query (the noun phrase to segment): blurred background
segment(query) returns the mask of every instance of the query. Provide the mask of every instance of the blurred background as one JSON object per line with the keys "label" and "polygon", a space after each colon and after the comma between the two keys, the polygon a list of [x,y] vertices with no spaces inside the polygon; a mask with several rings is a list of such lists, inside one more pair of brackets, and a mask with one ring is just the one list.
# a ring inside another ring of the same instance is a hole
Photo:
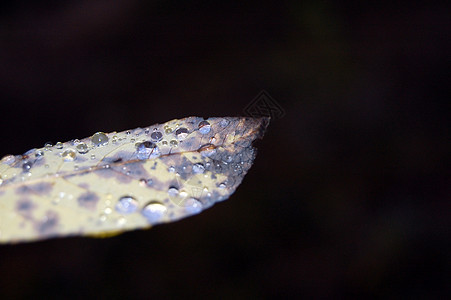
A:
{"label": "blurred background", "polygon": [[0,246],[0,293],[3,299],[49,297],[74,298],[98,297],[121,298],[157,298],[175,297],[268,298],[303,296],[311,298],[346,298],[352,296],[384,298],[440,298],[449,293],[450,271],[450,181],[449,166],[450,138],[449,123],[450,17],[445,5],[411,2],[407,5],[383,1],[373,4],[363,1],[294,1],[229,3],[201,1],[74,0],[70,1],[7,1],[0,5],[0,125],[1,155],[19,154],[50,141],[54,142],[86,137],[97,131],[120,131],[188,116],[245,116],[245,109],[263,89],[286,113],[273,119],[263,140],[255,144],[260,150],[254,165],[234,196],[197,216],[144,231],[136,231],[108,239],[68,238],[11,246]]}

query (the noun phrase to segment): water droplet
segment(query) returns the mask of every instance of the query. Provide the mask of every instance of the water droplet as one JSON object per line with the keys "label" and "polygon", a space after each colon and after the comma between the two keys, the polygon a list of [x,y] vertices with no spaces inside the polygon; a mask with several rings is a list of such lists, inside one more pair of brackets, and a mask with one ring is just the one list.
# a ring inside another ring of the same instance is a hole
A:
{"label": "water droplet", "polygon": [[7,155],[3,157],[1,161],[4,164],[10,165],[16,161],[14,160],[16,160],[14,155]]}
{"label": "water droplet", "polygon": [[116,211],[123,214],[128,214],[132,213],[136,211],[138,207],[138,203],[136,199],[134,197],[130,196],[124,196],[122,197],[121,197],[115,207]]}
{"label": "water droplet", "polygon": [[117,225],[121,227],[125,225],[127,221],[124,217],[120,217],[117,221]]}
{"label": "water droplet", "polygon": [[107,135],[105,133],[101,132],[96,132],[91,138],[92,143],[97,146],[101,145],[105,145],[107,143],[109,139]]}
{"label": "water droplet", "polygon": [[40,157],[44,156],[44,152],[41,150],[37,150],[35,153],[35,157],[38,158],[42,158]]}
{"label": "water droplet", "polygon": [[91,157],[91,160],[95,160],[96,158],[95,154],[93,154],[89,157]]}
{"label": "water droplet", "polygon": [[207,157],[209,157],[216,153],[216,149],[214,145],[210,144],[205,144],[200,147],[198,151],[200,152],[202,156]]}
{"label": "water droplet", "polygon": [[209,142],[212,143],[216,142],[216,138],[213,136],[212,138],[211,136]]}
{"label": "water droplet", "polygon": [[219,125],[223,128],[228,126],[230,122],[226,119],[222,119]]}
{"label": "water droplet", "polygon": [[64,151],[61,155],[65,162],[66,161],[71,161],[75,160],[76,156],[76,154],[75,150],[71,149],[68,149]]}
{"label": "water droplet", "polygon": [[77,151],[81,154],[84,154],[88,152],[89,151],[88,148],[87,144],[83,142],[80,142],[76,147]]}
{"label": "water droplet", "polygon": [[111,214],[112,213],[112,209],[110,207],[106,207],[104,210],[104,213],[107,214]]}
{"label": "water droplet", "polygon": [[224,183],[220,183],[219,186],[219,188],[226,188],[226,184]]}
{"label": "water droplet", "polygon": [[144,132],[146,136],[147,135],[148,135],[150,131],[147,127]]}
{"label": "water droplet", "polygon": [[129,142],[134,143],[136,141],[135,138],[133,138],[129,140],[131,141]]}
{"label": "water droplet", "polygon": [[193,172],[197,174],[199,174],[200,172],[200,174],[205,172],[205,166],[201,163],[197,163],[193,165]]}
{"label": "water droplet", "polygon": [[209,122],[207,121],[202,121],[198,124],[199,132],[202,134],[208,134],[210,131],[211,130],[211,126]]}
{"label": "water droplet", "polygon": [[189,132],[187,128],[181,128],[177,129],[175,134],[176,134],[177,139],[181,140],[185,139],[188,135]]}
{"label": "water droplet", "polygon": [[166,141],[167,140],[163,141],[162,142],[163,145],[167,145],[169,143]]}
{"label": "water droplet", "polygon": [[168,128],[165,129],[165,133],[168,134],[172,133],[173,129],[168,127]]}
{"label": "water droplet", "polygon": [[157,201],[151,201],[144,207],[142,211],[142,215],[152,224],[161,220],[166,213],[167,209],[165,205]]}
{"label": "water droplet", "polygon": [[53,142],[46,142],[44,146],[46,148],[51,148],[53,146],[52,143]]}
{"label": "water droplet", "polygon": [[170,166],[168,169],[169,172],[171,173],[175,172],[175,167],[174,166]]}
{"label": "water droplet", "polygon": [[171,146],[176,147],[178,144],[179,143],[175,140],[171,140],[170,143]]}
{"label": "water droplet", "polygon": [[168,195],[171,197],[175,197],[179,194],[179,190],[175,187],[170,187],[168,190]]}
{"label": "water droplet", "polygon": [[156,146],[153,142],[149,141],[144,141],[146,142],[138,143],[136,144],[137,152],[137,158],[141,160],[143,160],[148,159],[151,155],[154,156],[158,156],[159,154],[158,148]]}
{"label": "water droplet", "polygon": [[196,214],[201,212],[202,210],[202,204],[198,199],[194,198],[187,198],[189,199],[184,200],[182,204],[182,205],[189,214]]}
{"label": "water droplet", "polygon": [[142,179],[139,180],[139,185],[144,187],[147,186],[147,179],[142,178]]}
{"label": "water droplet", "polygon": [[151,135],[151,138],[155,141],[160,141],[162,139],[163,135],[161,132],[157,131],[155,133],[154,131]]}
{"label": "water droplet", "polygon": [[27,161],[23,163],[22,168],[25,172],[29,172],[29,171],[32,167],[32,163]]}

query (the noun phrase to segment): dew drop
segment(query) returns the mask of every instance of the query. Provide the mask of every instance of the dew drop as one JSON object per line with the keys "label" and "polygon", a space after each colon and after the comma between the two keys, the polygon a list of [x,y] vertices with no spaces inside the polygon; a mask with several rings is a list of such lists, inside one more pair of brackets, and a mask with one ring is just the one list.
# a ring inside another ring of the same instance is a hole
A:
{"label": "dew drop", "polygon": [[228,126],[230,122],[226,119],[222,119],[219,125],[223,128]]}
{"label": "dew drop", "polygon": [[157,131],[155,133],[154,131],[151,135],[151,138],[155,141],[160,141],[162,139],[163,135],[161,132]]}
{"label": "dew drop", "polygon": [[150,131],[147,127],[144,132],[146,136],[147,135],[148,135]]}
{"label": "dew drop", "polygon": [[216,153],[216,149],[214,145],[210,144],[205,144],[200,147],[198,151],[200,152],[202,156],[207,157],[209,157]]}
{"label": "dew drop", "polygon": [[25,172],[29,172],[29,171],[32,167],[32,163],[27,161],[23,163],[22,168]]}
{"label": "dew drop", "polygon": [[176,134],[177,139],[182,140],[183,140],[187,137],[189,132],[187,128],[181,128],[177,129],[175,134]]}
{"label": "dew drop", "polygon": [[189,198],[185,200],[184,200],[182,204],[182,205],[185,209],[187,213],[192,214],[196,214],[201,212],[202,210],[202,204],[198,199],[194,198]]}
{"label": "dew drop", "polygon": [[138,203],[136,199],[134,197],[130,196],[124,196],[122,197],[121,197],[115,207],[116,211],[123,214],[128,214],[132,213],[136,211],[138,207]]}
{"label": "dew drop", "polygon": [[175,140],[171,140],[170,143],[171,146],[176,147],[178,144],[179,143]]}
{"label": "dew drop", "polygon": [[72,149],[68,149],[64,151],[61,155],[65,162],[66,161],[74,161],[76,157],[76,152]]}
{"label": "dew drop", "polygon": [[88,152],[89,151],[88,148],[87,144],[83,142],[80,142],[76,147],[77,151],[81,154],[84,154]]}
{"label": "dew drop", "polygon": [[142,211],[142,215],[148,220],[148,222],[152,224],[159,221],[163,218],[167,211],[167,209],[165,205],[157,201],[151,201],[144,207]]}
{"label": "dew drop", "polygon": [[172,133],[173,129],[168,127],[168,128],[165,129],[165,133],[168,134]]}
{"label": "dew drop", "polygon": [[208,134],[210,131],[211,130],[211,126],[209,122],[207,121],[202,121],[198,124],[199,132],[202,134]]}
{"label": "dew drop", "polygon": [[178,196],[179,192],[179,190],[175,187],[170,187],[168,190],[168,194],[170,197],[174,197]]}
{"label": "dew drop", "polygon": [[96,158],[95,154],[93,154],[90,156],[91,160],[95,160]]}
{"label": "dew drop", "polygon": [[36,159],[37,158],[42,158],[40,157],[44,156],[44,152],[41,150],[37,150],[35,154]]}
{"label": "dew drop", "polygon": [[224,183],[220,183],[219,186],[219,188],[226,188],[226,184]]}
{"label": "dew drop", "polygon": [[105,145],[107,143],[109,139],[107,135],[105,133],[101,132],[96,132],[91,138],[92,143],[97,146],[101,145]]}
{"label": "dew drop", "polygon": [[136,144],[137,152],[137,158],[141,160],[143,160],[148,159],[151,155],[153,156],[157,156],[159,155],[159,151],[155,144],[153,142],[149,141],[144,141],[146,142],[138,143]]}
{"label": "dew drop", "polygon": [[168,172],[173,173],[175,172],[175,167],[174,166],[170,166],[168,169]]}
{"label": "dew drop", "polygon": [[205,166],[201,163],[197,163],[193,165],[193,172],[197,174],[201,174],[205,172]]}
{"label": "dew drop", "polygon": [[46,142],[44,146],[46,148],[51,148],[53,146],[52,143],[53,142]]}

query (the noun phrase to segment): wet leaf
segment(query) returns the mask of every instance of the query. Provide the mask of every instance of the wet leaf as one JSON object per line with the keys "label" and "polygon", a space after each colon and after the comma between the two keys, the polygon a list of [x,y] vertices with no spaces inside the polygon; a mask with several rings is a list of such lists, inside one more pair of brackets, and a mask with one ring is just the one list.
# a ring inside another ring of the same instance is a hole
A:
{"label": "wet leaf", "polygon": [[253,163],[256,152],[251,143],[261,137],[268,123],[268,118],[208,118],[189,117],[182,119],[122,132],[103,133],[98,132],[87,138],[30,150],[23,155],[7,155],[0,162],[0,243],[12,243],[75,235],[99,236],[141,228],[148,228],[156,224],[170,222],[198,213],[219,201],[225,200],[234,192]]}

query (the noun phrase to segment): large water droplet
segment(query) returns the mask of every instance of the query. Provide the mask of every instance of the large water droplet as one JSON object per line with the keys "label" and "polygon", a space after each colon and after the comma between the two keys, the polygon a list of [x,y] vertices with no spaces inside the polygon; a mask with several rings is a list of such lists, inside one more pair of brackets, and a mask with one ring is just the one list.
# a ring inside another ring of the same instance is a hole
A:
{"label": "large water droplet", "polygon": [[182,140],[183,140],[187,137],[189,132],[187,128],[181,128],[177,129],[175,134],[176,134],[177,139]]}
{"label": "large water droplet", "polygon": [[151,138],[155,141],[160,141],[162,139],[163,135],[161,132],[157,131],[155,133],[154,131],[151,135]]}
{"label": "large water droplet", "polygon": [[182,205],[189,214],[196,214],[201,212],[202,210],[202,204],[198,199],[194,198],[189,198],[185,200],[184,200],[182,204]]}
{"label": "large water droplet", "polygon": [[92,143],[97,146],[106,144],[107,143],[109,139],[107,135],[105,133],[101,132],[96,132],[91,138]]}
{"label": "large water droplet", "polygon": [[167,209],[165,205],[157,201],[151,201],[144,207],[142,211],[142,215],[152,224],[157,222],[161,220],[167,211]]}
{"label": "large water droplet", "polygon": [[138,207],[138,202],[134,197],[130,196],[125,196],[121,197],[115,207],[116,211],[122,214],[128,214],[132,213],[136,211]]}
{"label": "large water droplet", "polygon": [[88,148],[87,144],[83,142],[80,142],[76,147],[77,151],[81,154],[84,154],[88,152],[89,151]]}
{"label": "large water droplet", "polygon": [[197,174],[201,174],[205,172],[205,166],[201,163],[197,163],[193,165],[193,172]]}
{"label": "large water droplet", "polygon": [[209,122],[207,121],[202,121],[198,124],[199,132],[202,134],[208,134],[210,131],[211,130],[211,126]]}
{"label": "large water droplet", "polygon": [[71,149],[68,149],[64,151],[61,155],[65,162],[66,161],[71,161],[75,160],[76,156],[76,154],[75,150]]}

